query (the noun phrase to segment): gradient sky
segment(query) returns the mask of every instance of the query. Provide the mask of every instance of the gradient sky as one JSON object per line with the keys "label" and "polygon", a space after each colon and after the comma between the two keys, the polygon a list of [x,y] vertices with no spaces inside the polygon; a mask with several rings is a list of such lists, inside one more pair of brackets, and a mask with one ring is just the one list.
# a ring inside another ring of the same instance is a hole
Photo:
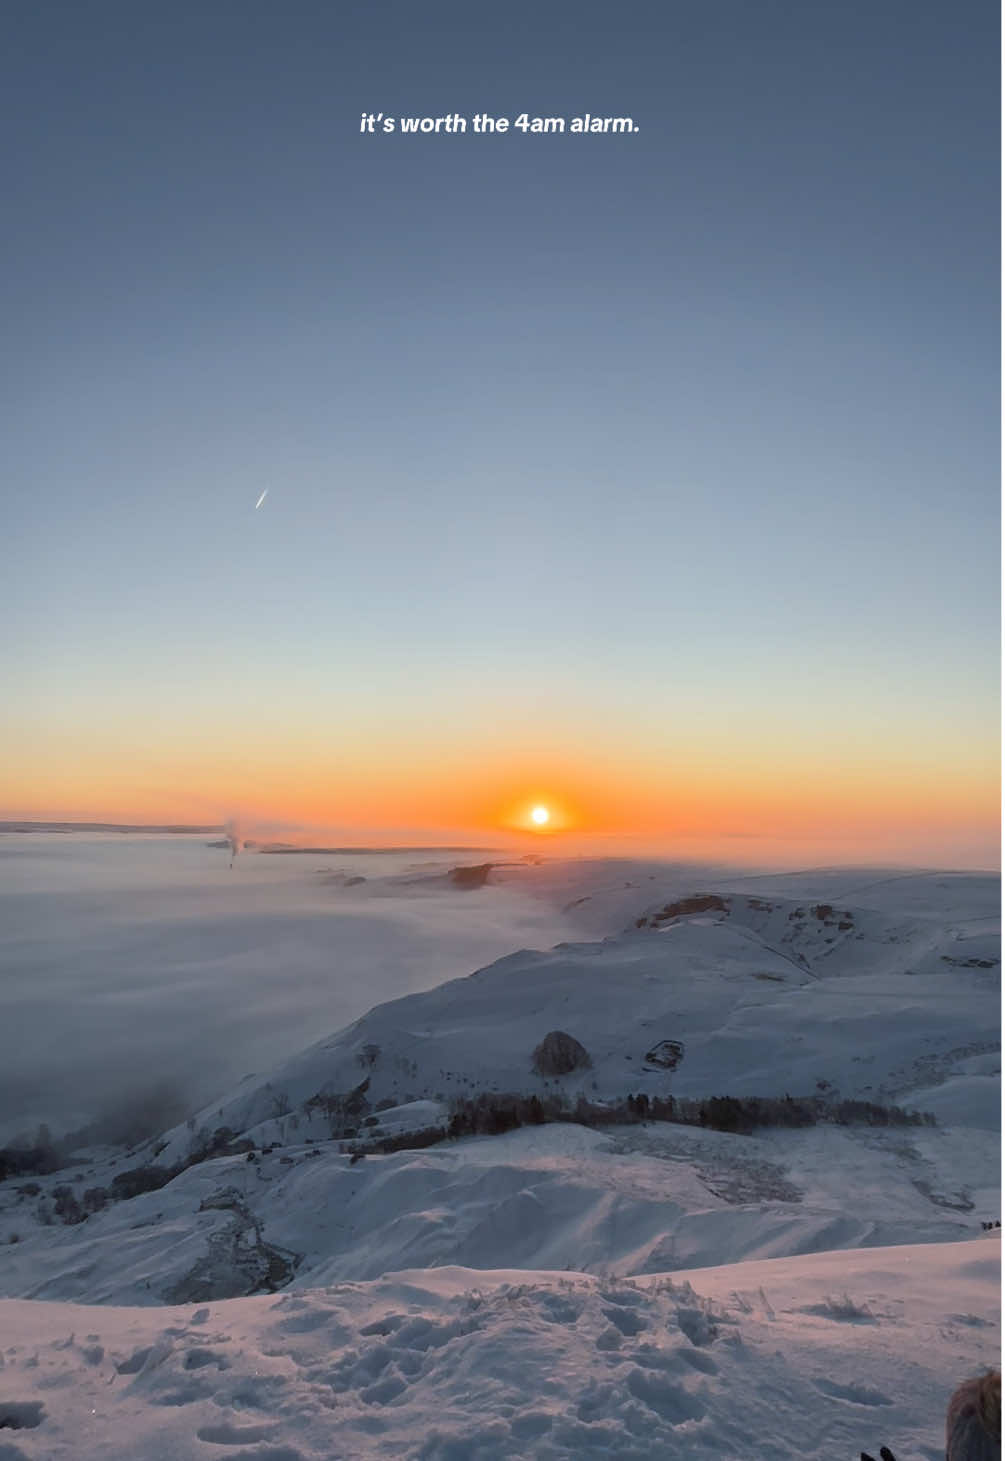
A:
{"label": "gradient sky", "polygon": [[[167,820],[240,816],[392,837],[415,832],[486,837],[544,800],[578,834],[741,855],[988,865],[997,859],[999,614],[998,7],[989,2],[760,0],[320,3],[41,3],[6,7],[0,51],[4,215],[0,291],[5,519],[0,674],[5,685],[0,817]],[[361,112],[633,116],[632,136],[361,136]]]}

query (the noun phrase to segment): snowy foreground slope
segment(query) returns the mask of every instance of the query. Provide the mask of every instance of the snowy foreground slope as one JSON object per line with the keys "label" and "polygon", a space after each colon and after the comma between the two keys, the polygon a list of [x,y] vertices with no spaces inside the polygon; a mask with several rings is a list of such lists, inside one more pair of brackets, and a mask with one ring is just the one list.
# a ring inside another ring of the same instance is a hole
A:
{"label": "snowy foreground slope", "polygon": [[0,1303],[5,1338],[0,1373],[0,1420],[17,1427],[0,1440],[2,1461],[170,1461],[219,1456],[251,1461],[361,1461],[388,1456],[430,1461],[532,1457],[558,1461],[587,1457],[836,1461],[890,1443],[901,1461],[940,1461],[945,1396],[957,1378],[997,1362],[999,1240],[990,1235],[976,1240],[744,1263],[674,1277],[630,1281],[550,1273],[449,1268],[392,1274],[373,1282],[169,1309],[102,1308],[12,1300]]}
{"label": "snowy foreground slope", "polygon": [[[0,1182],[0,1413],[0,1460],[231,1456],[251,1461],[386,1457],[457,1461],[513,1457],[806,1457],[829,1461],[890,1445],[900,1461],[939,1461],[944,1402],[957,1381],[996,1361],[999,1342],[999,1237],[980,1225],[1000,1216],[1000,1013],[998,879],[984,876],[821,873],[698,884],[656,867],[609,863],[497,869],[494,878],[562,907],[593,941],[517,953],[469,977],[383,1005],[264,1076],[250,1077],[187,1123],[128,1153],[92,1149],[58,1172]],[[827,1104],[850,1097],[934,1111],[937,1126],[818,1125],[743,1135],[658,1120],[590,1129],[568,1121],[388,1152],[380,1144],[421,1128],[434,1138],[459,1098],[513,1092],[552,1100],[793,1095]],[[558,1077],[534,1072],[531,1053],[556,1028],[582,1044],[590,1063]],[[156,1187],[120,1201],[129,1172],[153,1167]]]}

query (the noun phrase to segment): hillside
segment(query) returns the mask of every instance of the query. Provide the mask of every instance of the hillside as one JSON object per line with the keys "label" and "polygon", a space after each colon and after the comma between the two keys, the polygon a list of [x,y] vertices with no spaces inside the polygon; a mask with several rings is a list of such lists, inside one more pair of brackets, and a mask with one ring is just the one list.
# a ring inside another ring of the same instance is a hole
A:
{"label": "hillside", "polygon": [[[966,1090],[966,1125],[998,1126],[1000,964],[993,880],[954,878],[930,889],[927,907],[914,911],[918,879],[901,880],[859,904],[736,892],[673,896],[644,904],[626,929],[599,942],[560,945],[547,952],[521,950],[465,978],[385,1004],[271,1072],[266,1080],[250,1079],[199,1115],[196,1124],[209,1132],[220,1126],[263,1143],[331,1136],[333,1128],[353,1130],[382,1103],[396,1108],[415,1101],[447,1102],[477,1091],[581,1094],[600,1100],[641,1092],[682,1096],[811,1094],[817,1092],[921,1107],[930,1099],[954,1115],[952,1091]],[[556,1080],[533,1073],[533,1051],[555,1029],[572,1035],[591,1057],[589,1066]],[[193,1134],[182,1127],[168,1136],[163,1161],[184,1159]],[[684,1047],[678,1063],[668,1071],[663,1041]]]}
{"label": "hillside", "polygon": [[[590,903],[635,892],[630,927],[599,941],[517,953],[459,980],[385,1004],[139,1149],[79,1152],[70,1168],[0,1185],[0,1293],[107,1302],[163,1302],[183,1292],[214,1299],[284,1285],[371,1278],[398,1266],[454,1264],[653,1271],[801,1251],[959,1238],[998,1217],[999,984],[990,879],[898,879],[837,902],[735,891],[671,893],[639,907],[638,891],[599,882],[607,869],[589,865],[563,873],[585,879]],[[514,1093],[539,1096],[543,1113],[587,1099],[595,1112],[642,1092],[652,1103],[724,1096],[794,1097],[815,1107],[817,1125],[741,1135],[655,1121],[590,1130],[568,1124],[536,1126],[502,1137],[441,1141],[457,1104]],[[937,1126],[833,1125],[839,1102],[849,1098],[940,1113]],[[575,1037],[589,1063],[558,1076],[535,1072],[533,1052],[556,1029]],[[523,878],[556,878],[548,866],[517,871]],[[427,1146],[382,1155],[388,1144]]]}
{"label": "hillside", "polygon": [[[938,1456],[944,1400],[957,1380],[994,1360],[999,1334],[1000,1078],[997,880],[985,876],[817,874],[695,883],[649,864],[491,866],[472,898],[515,887],[565,911],[591,939],[514,953],[466,977],[384,1004],[261,1076],[251,1076],[187,1121],[129,1151],[79,1148],[59,1170],[21,1170],[0,1183],[0,1296],[2,1461],[88,1461],[226,1453],[252,1461],[355,1461],[405,1455],[420,1461],[678,1456],[829,1460],[890,1444],[900,1459]],[[732,1131],[639,1116],[638,1095],[662,1112],[717,1096],[781,1098],[771,1109],[812,1111],[812,1123]],[[493,1135],[444,1139],[453,1112],[518,1095],[564,1117]],[[448,867],[373,879],[352,898],[434,897]],[[883,1125],[893,1104],[935,1114],[935,1122]],[[575,1056],[564,1075],[540,1067],[542,1050]],[[334,911],[346,888],[325,868]],[[849,1099],[870,1103],[854,1120],[841,1116]]]}

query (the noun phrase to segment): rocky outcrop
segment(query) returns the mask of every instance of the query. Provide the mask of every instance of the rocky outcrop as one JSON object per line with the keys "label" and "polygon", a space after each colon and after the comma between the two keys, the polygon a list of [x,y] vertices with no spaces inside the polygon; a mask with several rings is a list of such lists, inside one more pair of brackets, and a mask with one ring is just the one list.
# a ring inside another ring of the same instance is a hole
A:
{"label": "rocky outcrop", "polygon": [[206,1255],[195,1264],[192,1270],[164,1295],[165,1301],[172,1304],[205,1302],[218,1299],[247,1296],[255,1293],[274,1292],[288,1284],[294,1275],[301,1256],[278,1248],[264,1240],[261,1225],[237,1190],[227,1187],[200,1203],[199,1211],[219,1210],[231,1214],[230,1222],[209,1235]]}
{"label": "rocky outcrop", "polygon": [[659,1042],[648,1051],[644,1058],[644,1066],[672,1070],[676,1069],[684,1055],[684,1047],[682,1043],[674,1040],[664,1040]]}
{"label": "rocky outcrop", "polygon": [[449,875],[452,886],[465,890],[477,889],[486,885],[493,863],[486,863],[481,865],[459,866],[452,868]]}
{"label": "rocky outcrop", "polygon": [[662,909],[650,915],[644,915],[636,921],[636,926],[640,928],[650,927],[656,928],[677,918],[691,916],[707,912],[729,912],[729,901],[717,895],[705,894],[684,898],[668,904]]}

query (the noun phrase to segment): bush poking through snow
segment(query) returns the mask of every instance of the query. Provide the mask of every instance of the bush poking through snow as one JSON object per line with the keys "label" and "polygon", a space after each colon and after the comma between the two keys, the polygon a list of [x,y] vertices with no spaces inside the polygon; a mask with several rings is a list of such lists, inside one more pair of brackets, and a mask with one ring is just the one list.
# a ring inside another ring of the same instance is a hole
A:
{"label": "bush poking through snow", "polygon": [[548,1033],[534,1051],[532,1057],[533,1070],[539,1075],[546,1077],[555,1077],[569,1074],[578,1069],[592,1068],[592,1059],[583,1045],[571,1035],[563,1031],[553,1031]]}
{"label": "bush poking through snow", "polygon": [[54,1215],[67,1225],[75,1225],[86,1221],[87,1214],[81,1206],[69,1184],[61,1184],[53,1189],[52,1194]]}
{"label": "bush poking through snow", "polygon": [[442,1126],[422,1128],[412,1131],[358,1143],[352,1143],[342,1146],[341,1150],[350,1153],[354,1163],[366,1155],[375,1153],[388,1154],[403,1150],[417,1150],[435,1145],[443,1141],[449,1133]]}
{"label": "bush poking through snow", "polygon": [[846,1292],[839,1297],[826,1295],[822,1303],[812,1306],[809,1311],[842,1322],[875,1322],[876,1318],[868,1304],[861,1304],[853,1300]]}
{"label": "bush poking through snow", "polygon": [[47,1125],[41,1125],[33,1143],[7,1147],[0,1149],[0,1182],[10,1177],[26,1175],[43,1175],[57,1171],[61,1164],[61,1156],[52,1142]]}
{"label": "bush poking through snow", "polygon": [[370,1085],[370,1076],[347,1093],[333,1091],[330,1087],[325,1087],[303,1103],[303,1112],[309,1117],[317,1110],[321,1111],[331,1123],[331,1138],[337,1139],[354,1135],[361,1119],[371,1112],[371,1107],[366,1095]]}
{"label": "bush poking through snow", "polygon": [[675,919],[710,912],[720,912],[727,913],[731,910],[729,901],[716,894],[699,894],[669,903],[662,909],[649,915],[644,915],[636,920],[636,927],[641,928],[649,927],[656,928]]}
{"label": "bush poking through snow", "polygon": [[163,1167],[155,1165],[148,1165],[131,1169],[114,1177],[112,1183],[112,1196],[119,1200],[126,1200],[150,1191],[156,1191],[168,1184],[184,1168],[178,1167]]}
{"label": "bush poking through snow", "polygon": [[[678,1123],[746,1135],[759,1128],[806,1127],[822,1123],[897,1126],[935,1125],[933,1116],[867,1102],[847,1101],[832,1105],[816,1097],[804,1098],[715,1097],[686,1099],[630,1094],[620,1100],[597,1102],[580,1095],[574,1103],[560,1092],[543,1095],[486,1093],[453,1101],[447,1135],[452,1138],[476,1135],[495,1135],[524,1126],[546,1122],[571,1122],[593,1128],[652,1120]],[[396,1149],[411,1144],[409,1137],[402,1137]]]}

